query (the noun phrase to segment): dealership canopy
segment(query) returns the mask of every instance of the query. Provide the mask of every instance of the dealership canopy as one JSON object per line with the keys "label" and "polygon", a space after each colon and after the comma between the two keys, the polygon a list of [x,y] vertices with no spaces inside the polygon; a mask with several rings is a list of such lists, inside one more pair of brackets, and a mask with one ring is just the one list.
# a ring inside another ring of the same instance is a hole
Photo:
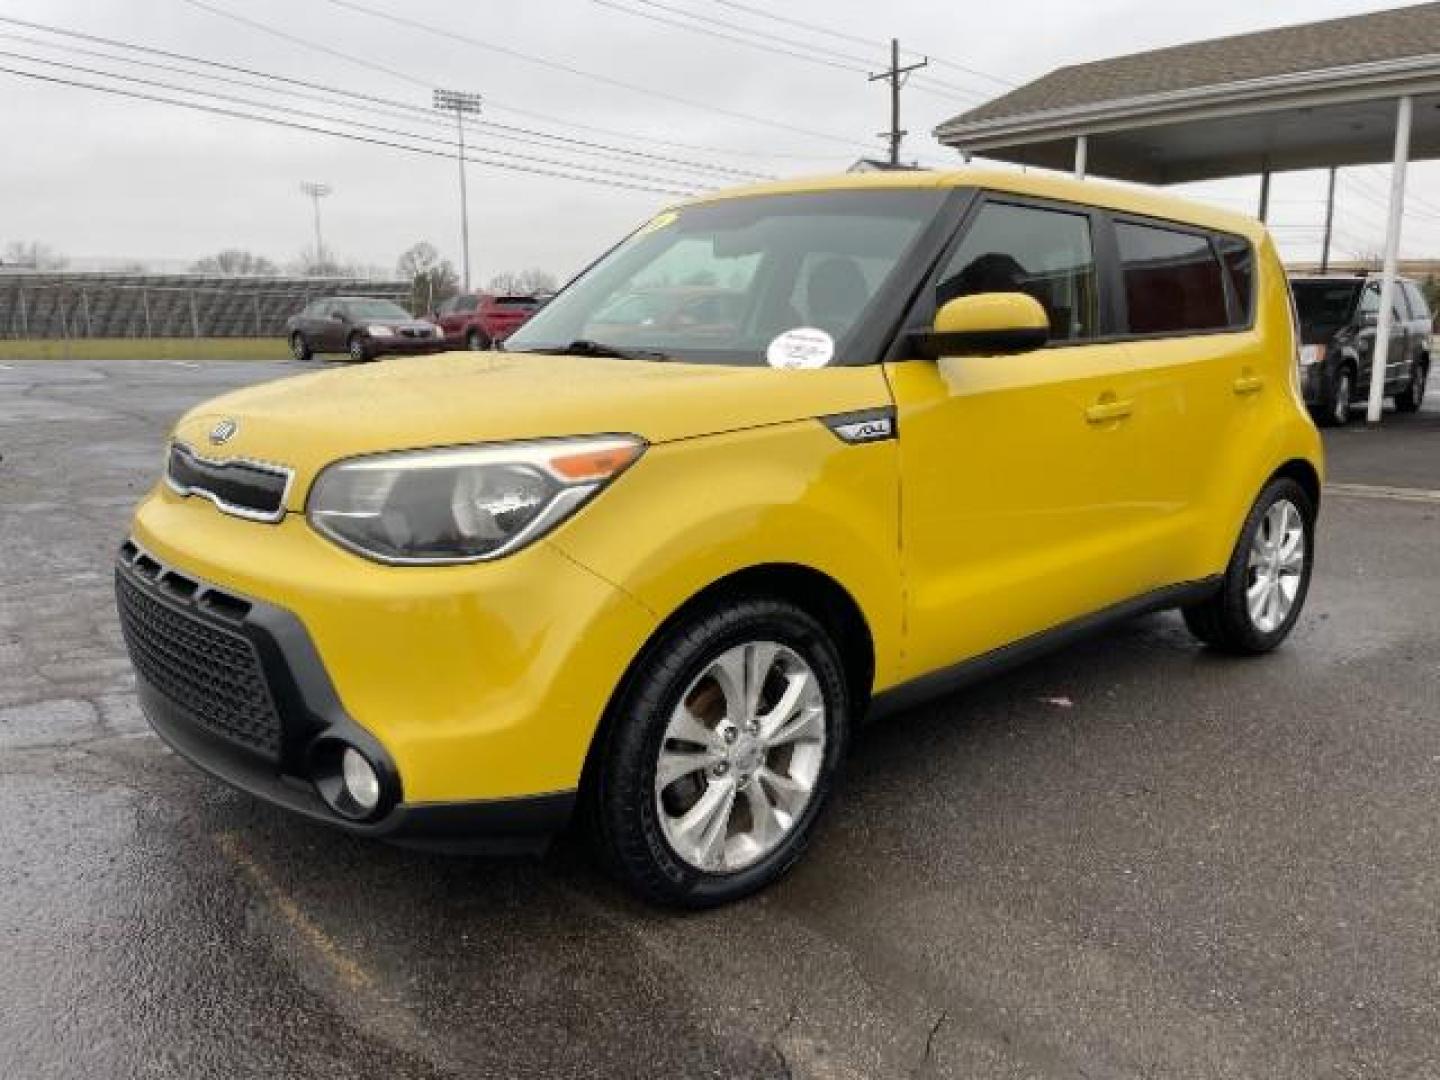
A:
{"label": "dealership canopy", "polygon": [[[935,137],[964,154],[1146,183],[1164,184],[1260,173],[1260,217],[1265,217],[1271,172],[1393,161],[1394,165],[1376,369],[1387,361],[1390,304],[1408,158],[1440,158],[1440,2],[1206,41],[1065,67],[939,125]],[[1384,380],[1373,380],[1370,419],[1378,419]]]}

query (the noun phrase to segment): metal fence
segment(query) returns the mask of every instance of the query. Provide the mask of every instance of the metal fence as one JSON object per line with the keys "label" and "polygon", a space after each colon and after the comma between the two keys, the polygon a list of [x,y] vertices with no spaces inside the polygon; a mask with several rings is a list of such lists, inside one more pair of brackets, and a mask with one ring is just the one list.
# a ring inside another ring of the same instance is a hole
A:
{"label": "metal fence", "polygon": [[261,337],[282,335],[286,319],[312,300],[337,295],[387,298],[404,305],[410,301],[410,283],[405,281],[344,278],[257,277],[115,273],[55,273],[0,271],[0,338],[27,339]]}

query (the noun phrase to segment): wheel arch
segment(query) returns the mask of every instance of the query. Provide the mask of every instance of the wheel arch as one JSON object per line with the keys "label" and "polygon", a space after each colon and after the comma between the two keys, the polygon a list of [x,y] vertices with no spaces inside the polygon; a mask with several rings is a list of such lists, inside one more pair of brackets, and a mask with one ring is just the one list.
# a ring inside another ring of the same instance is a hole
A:
{"label": "wheel arch", "polygon": [[1321,503],[1322,485],[1320,475],[1314,464],[1302,458],[1293,458],[1284,463],[1274,471],[1262,486],[1261,490],[1276,479],[1288,478],[1300,485],[1310,499],[1313,506],[1317,512]]}
{"label": "wheel arch", "polygon": [[858,602],[842,584],[824,572],[802,564],[777,562],[749,566],[729,573],[691,595],[657,624],[615,685],[590,744],[582,770],[580,786],[582,792],[590,790],[595,769],[609,739],[619,705],[632,688],[649,655],[666,634],[700,608],[727,599],[762,597],[789,601],[816,618],[828,629],[841,656],[850,690],[853,720],[864,716],[871,696],[875,667],[875,646],[870,626]]}

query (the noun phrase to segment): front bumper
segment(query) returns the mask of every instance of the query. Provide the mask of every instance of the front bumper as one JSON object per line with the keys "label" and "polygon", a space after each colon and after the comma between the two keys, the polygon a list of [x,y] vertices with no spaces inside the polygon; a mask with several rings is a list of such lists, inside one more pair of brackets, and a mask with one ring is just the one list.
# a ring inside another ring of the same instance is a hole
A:
{"label": "front bumper", "polygon": [[[151,726],[173,750],[210,774],[254,796],[308,818],[358,834],[423,848],[518,854],[540,850],[569,820],[575,797],[573,791],[491,800],[407,803],[402,778],[390,753],[345,711],[303,626],[295,616],[280,608],[223,591],[158,562],[131,542],[125,543],[115,569],[117,598],[123,632],[136,669],[138,698]],[[316,747],[337,740],[363,750],[379,770],[385,792],[380,811],[372,820],[354,820],[335,811],[321,798],[310,778]],[[238,693],[253,707],[249,716],[272,714],[274,728],[258,731],[253,723],[238,725],[217,702]],[[202,669],[196,642],[215,637],[225,646],[229,662]],[[154,614],[161,613],[173,641],[157,640]],[[261,684],[244,690],[247,661],[251,661]],[[192,691],[203,679],[210,682],[209,698],[198,702]]]}
{"label": "front bumper", "polygon": [[419,338],[391,337],[387,338],[367,337],[367,342],[370,353],[375,356],[386,355],[425,355],[449,350],[454,347],[442,337]]}

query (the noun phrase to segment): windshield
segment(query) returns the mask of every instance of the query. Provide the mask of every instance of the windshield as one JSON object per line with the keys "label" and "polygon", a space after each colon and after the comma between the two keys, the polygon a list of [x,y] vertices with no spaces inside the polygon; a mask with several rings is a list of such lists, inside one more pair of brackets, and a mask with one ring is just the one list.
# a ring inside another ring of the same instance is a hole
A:
{"label": "windshield", "polygon": [[1306,282],[1298,281],[1292,282],[1292,289],[1302,327],[1325,326],[1338,329],[1349,322],[1363,282],[1358,280],[1353,282],[1316,281]]}
{"label": "windshield", "polygon": [[345,301],[344,306],[351,319],[396,319],[409,320],[412,316],[404,309],[392,301],[373,299]]}
{"label": "windshield", "polygon": [[882,289],[945,199],[945,191],[895,189],[744,197],[688,207],[659,215],[583,274],[506,341],[506,351],[563,351],[574,342],[591,342],[683,361],[736,365],[765,365],[773,343],[801,341],[823,363],[845,363],[846,347]]}

